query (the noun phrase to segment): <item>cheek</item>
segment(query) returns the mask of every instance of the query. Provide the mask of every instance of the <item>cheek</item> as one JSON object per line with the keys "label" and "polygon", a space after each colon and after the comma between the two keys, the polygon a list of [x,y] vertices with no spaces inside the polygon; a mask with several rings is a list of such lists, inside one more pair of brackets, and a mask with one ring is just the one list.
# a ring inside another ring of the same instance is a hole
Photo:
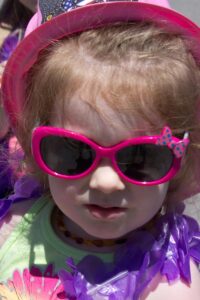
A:
{"label": "cheek", "polygon": [[60,179],[50,176],[48,177],[50,190],[53,199],[55,203],[64,214],[66,216],[73,221],[81,226],[80,219],[80,212],[79,205],[77,199],[77,194],[79,190],[79,186],[78,182],[76,183],[69,181]]}
{"label": "cheek", "polygon": [[64,180],[49,176],[48,178],[50,191],[55,203],[60,207],[61,206],[69,205],[69,201],[73,203],[73,199],[75,198],[75,187],[71,186],[69,181]]}
{"label": "cheek", "polygon": [[166,197],[168,190],[169,186],[169,182],[162,184],[157,186],[158,190],[157,188],[157,194],[158,202],[162,204],[164,201]]}
{"label": "cheek", "polygon": [[133,200],[131,205],[133,207],[131,208],[128,220],[128,225],[129,231],[133,230],[142,226],[151,220],[158,212],[162,206],[166,198],[166,196],[168,189],[168,183],[166,183],[161,185],[149,187],[142,187],[142,189],[139,185],[135,191]]}
{"label": "cheek", "polygon": [[144,187],[143,190],[140,190],[140,200],[141,206],[143,209],[145,208],[154,213],[155,212],[160,209],[162,205],[166,198],[167,193],[168,191],[169,183],[165,183],[163,184],[150,187]]}

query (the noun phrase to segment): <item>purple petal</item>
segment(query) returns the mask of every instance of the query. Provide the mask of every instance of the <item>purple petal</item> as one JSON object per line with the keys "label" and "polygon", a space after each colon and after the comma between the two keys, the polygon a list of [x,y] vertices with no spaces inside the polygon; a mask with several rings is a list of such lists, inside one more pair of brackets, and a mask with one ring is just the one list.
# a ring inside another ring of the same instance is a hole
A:
{"label": "purple petal", "polygon": [[19,41],[19,33],[14,33],[16,34],[11,33],[4,41],[2,47],[1,45],[0,54],[0,62],[7,61],[10,56],[15,49]]}
{"label": "purple petal", "polygon": [[76,292],[74,286],[73,276],[68,272],[64,270],[60,270],[58,273],[58,275],[62,283],[64,289],[67,296],[67,297],[71,298],[75,298],[76,296]]}
{"label": "purple petal", "polygon": [[12,201],[10,200],[0,200],[0,220],[2,220],[6,215],[10,208],[12,204]]}
{"label": "purple petal", "polygon": [[174,281],[175,280],[180,277],[180,272],[178,268],[177,267],[177,261],[173,261],[173,259],[169,260],[168,260],[165,262],[161,272],[162,275],[165,275],[170,283]]}
{"label": "purple petal", "polygon": [[22,200],[33,198],[37,198],[41,196],[42,192],[42,190],[41,186],[34,176],[26,175],[17,180],[14,186],[14,194],[10,196],[8,198],[14,202],[18,202]]}

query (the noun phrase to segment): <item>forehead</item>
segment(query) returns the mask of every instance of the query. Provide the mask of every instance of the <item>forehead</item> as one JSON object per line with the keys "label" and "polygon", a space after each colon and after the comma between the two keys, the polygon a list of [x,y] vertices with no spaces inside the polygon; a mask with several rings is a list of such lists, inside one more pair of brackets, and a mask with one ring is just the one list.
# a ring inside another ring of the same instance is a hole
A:
{"label": "forehead", "polygon": [[153,134],[149,128],[149,124],[137,116],[132,115],[131,117],[118,111],[116,111],[108,105],[106,101],[99,95],[96,99],[96,104],[95,109],[85,98],[82,93],[77,93],[70,99],[64,99],[64,101],[59,103],[55,108],[54,113],[52,116],[51,123],[53,126],[60,127],[74,131],[83,134],[104,146],[112,145],[117,143],[125,139],[145,135],[149,135]]}

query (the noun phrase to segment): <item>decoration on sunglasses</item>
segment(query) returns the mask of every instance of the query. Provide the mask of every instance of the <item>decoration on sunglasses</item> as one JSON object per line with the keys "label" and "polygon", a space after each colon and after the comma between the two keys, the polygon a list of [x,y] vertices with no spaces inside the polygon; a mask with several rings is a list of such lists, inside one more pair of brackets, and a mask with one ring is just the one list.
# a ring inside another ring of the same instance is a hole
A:
{"label": "decoration on sunglasses", "polygon": [[[86,5],[90,3],[110,2],[112,2],[113,1],[105,0],[50,0],[52,1],[46,0],[39,0],[39,5],[42,16],[42,23],[43,23],[52,19],[52,18],[57,16],[63,13],[82,6]],[[138,0],[128,0],[131,2],[138,2]]]}
{"label": "decoration on sunglasses", "polygon": [[184,135],[183,139],[177,142],[174,142],[173,140],[172,133],[170,128],[166,126],[167,127],[164,127],[162,134],[158,139],[156,143],[157,145],[166,146],[173,150],[174,155],[178,158],[180,158],[184,156],[187,146],[189,143],[188,135],[187,131]]}

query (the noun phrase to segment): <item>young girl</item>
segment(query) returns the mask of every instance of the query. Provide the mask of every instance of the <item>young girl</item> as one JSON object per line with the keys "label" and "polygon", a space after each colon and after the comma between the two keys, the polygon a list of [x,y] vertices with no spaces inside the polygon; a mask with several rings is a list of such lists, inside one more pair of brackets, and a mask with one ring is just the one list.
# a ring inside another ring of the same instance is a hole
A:
{"label": "young girl", "polygon": [[36,201],[4,243],[0,251],[0,294],[3,299],[145,299],[200,299],[200,278],[196,263],[200,262],[200,234],[198,224],[192,219],[181,214],[180,199],[184,199],[186,187],[190,194],[198,189],[198,177],[195,168],[199,162],[199,119],[200,72],[199,67],[200,29],[188,19],[169,9],[165,1],[106,2],[89,4],[66,1],[40,1],[40,10],[29,25],[28,32],[38,27],[24,39],[8,62],[3,81],[3,97],[12,125],[26,155],[26,162],[31,172],[40,175],[45,191],[44,195]]}

